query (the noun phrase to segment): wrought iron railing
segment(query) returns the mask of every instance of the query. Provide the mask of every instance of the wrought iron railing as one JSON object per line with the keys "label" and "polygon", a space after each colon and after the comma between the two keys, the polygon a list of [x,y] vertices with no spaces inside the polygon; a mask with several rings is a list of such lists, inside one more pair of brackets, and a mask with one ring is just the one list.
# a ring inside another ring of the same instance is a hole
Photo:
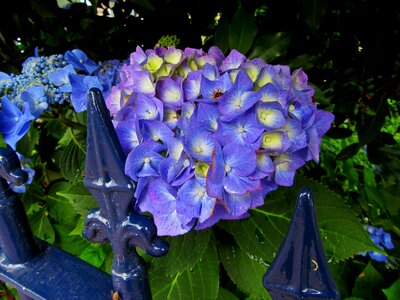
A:
{"label": "wrought iron railing", "polygon": [[[8,183],[21,184],[27,180],[27,174],[22,170],[16,153],[9,149],[0,148],[0,280],[8,283],[17,289],[22,299],[45,299],[49,300],[90,299],[100,300],[105,299],[152,299],[144,262],[136,251],[136,246],[152,256],[161,256],[167,253],[168,245],[156,235],[155,226],[151,218],[133,212],[134,184],[124,172],[125,157],[116,135],[101,93],[98,89],[91,89],[88,98],[88,137],[86,167],[84,184],[98,202],[99,207],[90,211],[87,216],[83,236],[95,243],[109,242],[112,246],[114,257],[110,275],[65,252],[34,237],[30,228],[22,203],[14,192],[9,188]],[[278,254],[264,277],[260,278],[273,299],[339,299],[339,293],[332,279],[325,257],[316,220],[312,190],[304,187],[300,192],[289,230]]]}

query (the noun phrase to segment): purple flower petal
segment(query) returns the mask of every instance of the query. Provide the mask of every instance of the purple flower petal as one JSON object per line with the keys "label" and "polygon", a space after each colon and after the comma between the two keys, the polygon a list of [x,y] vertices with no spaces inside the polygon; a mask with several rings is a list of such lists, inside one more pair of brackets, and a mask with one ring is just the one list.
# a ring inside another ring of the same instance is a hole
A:
{"label": "purple flower petal", "polygon": [[226,193],[225,200],[225,206],[231,216],[241,216],[245,214],[251,206],[252,202],[252,195],[250,194],[235,195]]}
{"label": "purple flower petal", "polygon": [[134,102],[135,107],[135,111],[137,115],[138,119],[155,120],[160,120],[160,122],[163,118],[163,106],[162,102],[158,99],[154,97],[151,98],[143,94],[137,94],[137,96]]}
{"label": "purple flower petal", "polygon": [[207,173],[206,180],[206,184],[207,194],[211,197],[219,199],[223,199],[223,187],[222,183],[225,175],[223,155],[221,145],[217,142],[215,142],[214,149],[212,153],[212,160],[211,165]]}
{"label": "purple flower petal", "polygon": [[183,82],[183,88],[184,96],[187,101],[193,101],[197,99],[200,95],[200,90],[202,75],[201,71],[193,71],[188,74],[186,78]]}
{"label": "purple flower petal", "polygon": [[275,105],[274,104],[261,102],[257,104],[256,109],[256,113],[258,124],[263,127],[269,130],[276,129],[282,127],[286,122],[285,116],[283,111],[280,105],[279,104]]}
{"label": "purple flower petal", "polygon": [[217,105],[210,103],[199,103],[198,105],[197,118],[197,123],[211,132],[215,132],[218,128],[218,124],[219,112]]}
{"label": "purple flower petal", "polygon": [[153,82],[152,76],[148,70],[145,70],[141,71],[136,71],[132,72],[132,90],[135,92],[144,94],[151,97],[155,95],[155,85]]}
{"label": "purple flower petal", "polygon": [[285,131],[277,130],[273,131],[264,133],[261,138],[261,148],[266,150],[269,153],[276,155],[282,154],[284,152],[290,147],[290,141]]}
{"label": "purple flower petal", "polygon": [[141,119],[140,124],[142,124],[141,129],[142,134],[144,139],[146,140],[161,141],[165,144],[166,142],[174,137],[174,132],[164,123],[160,121],[154,120],[142,120]]}
{"label": "purple flower petal", "polygon": [[139,65],[146,61],[147,57],[147,56],[140,46],[137,46],[135,52],[131,53],[130,58],[130,64],[139,64]]}
{"label": "purple flower petal", "polygon": [[168,47],[168,50],[165,52],[164,57],[165,62],[175,65],[179,64],[181,61],[183,57],[183,53],[182,50],[178,49],[176,49],[173,47]]}
{"label": "purple flower petal", "polygon": [[241,53],[234,49],[233,49],[225,59],[220,67],[220,71],[223,72],[235,69],[238,69],[241,65],[246,59],[246,57]]}
{"label": "purple flower petal", "polygon": [[165,158],[158,153],[166,149],[165,147],[158,143],[150,140],[144,142],[140,144],[129,153],[126,160],[125,169],[125,173],[129,176],[134,180],[137,181],[138,177],[155,176],[159,176],[158,169],[159,163]]}
{"label": "purple flower petal", "polygon": [[132,118],[121,122],[117,125],[115,129],[120,143],[126,155],[127,154],[134,148],[137,147],[142,139],[140,133],[139,124],[137,119]]}
{"label": "purple flower petal", "polygon": [[263,131],[263,129],[258,126],[255,119],[254,114],[250,113],[241,116],[235,119],[230,122],[219,122],[218,128],[216,132],[215,131],[215,136],[220,143],[224,145],[231,143],[235,143],[241,145],[246,145],[257,149],[259,148],[259,144],[258,140]]}
{"label": "purple flower petal", "polygon": [[180,109],[182,105],[183,101],[182,81],[180,77],[177,81],[170,78],[166,78],[159,81],[156,88],[157,92],[157,96],[163,103],[166,107],[170,107],[176,109]]}
{"label": "purple flower petal", "polygon": [[207,219],[203,222],[198,224],[195,228],[197,230],[201,230],[212,226],[221,220],[237,220],[249,217],[250,216],[247,212],[239,216],[234,216],[228,213],[224,207],[220,204],[217,204],[211,217]]}
{"label": "purple flower petal", "polygon": [[304,166],[304,161],[298,157],[294,155],[282,155],[275,160],[274,163],[276,165],[275,176],[275,181],[278,185],[285,186],[292,186],[296,170],[302,166],[303,164]]}
{"label": "purple flower petal", "polygon": [[187,182],[178,190],[177,205],[177,211],[182,214],[188,217],[194,218],[198,218],[199,222],[203,222],[211,216],[213,212],[216,203],[216,199],[208,196],[206,189],[205,180],[193,178]]}
{"label": "purple flower petal", "polygon": [[223,182],[224,189],[226,193],[225,194],[225,200],[227,199],[227,195],[244,195],[261,189],[261,185],[260,180],[251,180],[250,178],[228,173]]}
{"label": "purple flower petal", "polygon": [[214,101],[218,101],[222,95],[232,87],[232,82],[228,74],[226,73],[220,77],[220,78],[213,81],[203,76],[201,83],[200,90],[201,94],[203,97],[205,101],[213,102]]}
{"label": "purple flower petal", "polygon": [[224,146],[223,151],[223,155],[225,163],[225,167],[224,168],[227,173],[233,177],[235,176],[239,177],[243,176],[247,176],[255,170],[257,162],[255,151],[245,146],[235,144],[231,143]]}
{"label": "purple flower petal", "polygon": [[213,138],[211,133],[203,130],[204,131],[194,131],[189,133],[185,140],[184,144],[188,154],[192,157],[201,161],[207,162],[211,162],[212,157],[212,153],[214,148],[215,139]]}

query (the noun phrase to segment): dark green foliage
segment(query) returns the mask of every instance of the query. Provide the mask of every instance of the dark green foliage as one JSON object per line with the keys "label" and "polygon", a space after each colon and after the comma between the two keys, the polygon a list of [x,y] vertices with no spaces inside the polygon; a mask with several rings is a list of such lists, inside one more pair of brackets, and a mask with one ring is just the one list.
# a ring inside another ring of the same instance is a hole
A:
{"label": "dark green foliage", "polygon": [[[91,7],[81,3],[70,3],[70,9],[60,9],[55,0],[9,0],[0,20],[0,71],[18,73],[24,60],[33,54],[37,46],[41,55],[58,54],[76,48],[84,50],[92,60],[127,59],[139,44],[145,49],[159,45],[207,49],[216,44],[227,54],[234,48],[251,58],[260,57],[273,64],[289,64],[292,70],[303,67],[316,91],[314,97],[320,108],[334,112],[334,124],[322,141],[320,163],[308,163],[297,175],[295,185],[290,188],[282,187],[266,196],[265,205],[251,211],[251,218],[239,221],[223,222],[213,228],[167,239],[171,246],[168,256],[161,258],[151,258],[141,252],[149,267],[149,275],[154,299],[270,299],[261,284],[261,279],[279,248],[288,227],[300,186],[307,185],[314,189],[319,223],[326,253],[334,277],[343,299],[399,299],[400,215],[400,50],[400,4],[395,1],[333,1],[299,0],[295,1],[153,0],[134,0],[118,1],[112,9],[114,17],[96,16],[97,8],[109,8],[109,1],[93,0]],[[35,235],[109,272],[112,258],[109,245],[90,245],[81,235],[85,214],[97,204],[82,184],[85,154],[85,114],[75,115],[67,105],[54,105],[51,111],[35,122],[28,133],[18,144],[18,151],[31,160],[36,170],[35,180],[27,189],[23,199]],[[392,235],[396,249],[384,252],[372,243],[364,229],[366,224],[382,227]],[[389,257],[387,264],[376,262],[358,254],[366,251],[380,251]],[[10,294],[0,285],[0,296]],[[5,145],[0,136],[0,147]]]}

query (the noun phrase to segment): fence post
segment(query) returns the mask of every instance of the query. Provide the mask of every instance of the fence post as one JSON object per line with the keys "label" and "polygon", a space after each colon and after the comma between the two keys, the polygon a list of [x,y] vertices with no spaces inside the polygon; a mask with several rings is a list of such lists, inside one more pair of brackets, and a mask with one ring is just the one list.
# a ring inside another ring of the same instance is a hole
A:
{"label": "fence post", "polygon": [[322,244],[316,217],[313,194],[310,188],[303,187],[300,192],[298,197],[292,219],[286,236],[279,251],[267,272],[263,278],[263,284],[274,300],[287,299],[302,299],[307,300],[326,299],[339,300],[340,296],[331,275]]}
{"label": "fence post", "polygon": [[114,257],[112,268],[112,277],[114,289],[123,300],[133,299],[135,300],[152,299],[145,266],[142,259],[137,253],[135,247],[139,247],[151,256],[161,256],[167,253],[168,245],[156,235],[156,228],[151,218],[133,212],[134,184],[124,171],[125,155],[119,142],[101,92],[94,88],[89,91],[88,100],[88,127],[86,165],[84,184],[98,202],[99,208],[89,212],[86,219],[83,235],[91,241],[101,243],[110,242],[112,246]]}
{"label": "fence post", "polygon": [[0,247],[4,257],[1,258],[1,262],[7,264],[20,264],[29,260],[38,254],[39,250],[34,240],[23,205],[16,194],[9,187],[8,182],[20,185],[26,182],[27,178],[27,173],[21,169],[20,162],[17,155],[12,149],[0,148],[0,237]]}

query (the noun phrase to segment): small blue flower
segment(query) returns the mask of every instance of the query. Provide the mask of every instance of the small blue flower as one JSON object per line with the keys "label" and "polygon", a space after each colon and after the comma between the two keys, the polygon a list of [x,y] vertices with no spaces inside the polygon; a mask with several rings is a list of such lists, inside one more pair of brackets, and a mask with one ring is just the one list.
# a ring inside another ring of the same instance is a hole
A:
{"label": "small blue flower", "polygon": [[31,114],[37,119],[41,114],[44,111],[48,108],[47,98],[45,94],[43,86],[35,86],[27,89],[21,93],[21,99],[25,102],[29,103],[29,106]]}
{"label": "small blue flower", "polygon": [[82,71],[86,72],[88,75],[92,75],[100,66],[90,59],[88,57],[84,52],[78,49],[75,49],[71,51],[67,51],[64,56],[66,61],[72,65],[75,68]]}
{"label": "small blue flower", "polygon": [[25,193],[27,184],[31,184],[33,180],[35,174],[35,170],[31,168],[30,167],[30,160],[23,157],[20,153],[16,152],[18,156],[21,163],[21,169],[27,172],[28,174],[28,179],[25,184],[19,186],[11,183],[9,183],[11,189],[16,193]]}
{"label": "small blue flower", "polygon": [[2,104],[2,109],[0,112],[0,131],[3,135],[4,141],[11,147],[15,150],[17,142],[24,136],[29,129],[31,121],[36,118],[30,113],[29,104],[26,102],[22,110],[22,111],[13,103],[12,103],[5,94],[2,99],[1,106]]}
{"label": "small blue flower", "polygon": [[97,88],[101,90],[103,89],[101,84],[96,76],[87,76],[79,74],[69,74],[69,80],[71,84],[72,88],[71,93],[71,102],[76,112],[81,112],[86,110],[87,106],[87,95],[88,91],[92,88]]}
{"label": "small blue flower", "polygon": [[[380,248],[383,250],[389,250],[394,249],[394,246],[392,242],[390,233],[384,232],[383,228],[379,228],[369,225],[368,225],[366,229],[370,235],[371,240]],[[384,254],[374,251],[367,251],[369,252],[364,252],[359,254],[363,256],[368,256],[372,259],[379,262],[388,262],[388,257]]]}

